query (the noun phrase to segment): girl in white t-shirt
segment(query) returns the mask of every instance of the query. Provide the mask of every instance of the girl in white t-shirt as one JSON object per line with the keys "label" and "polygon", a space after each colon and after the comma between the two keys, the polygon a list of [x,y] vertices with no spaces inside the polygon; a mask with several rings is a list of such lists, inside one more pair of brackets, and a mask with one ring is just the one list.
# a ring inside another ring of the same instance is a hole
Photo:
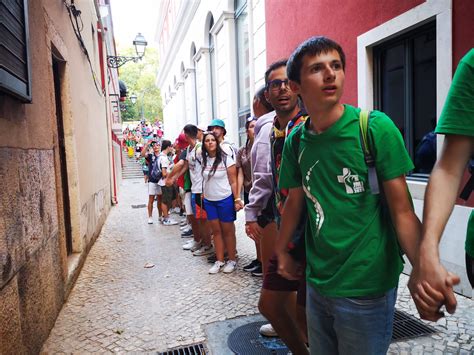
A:
{"label": "girl in white t-shirt", "polygon": [[[236,239],[234,222],[236,218],[236,212],[240,207],[240,200],[237,194],[237,173],[234,160],[223,152],[219,145],[218,141],[213,133],[206,133],[203,138],[202,153],[202,163],[203,185],[204,205],[214,238],[214,244],[217,260],[208,272],[212,274],[218,273],[222,267],[224,273],[230,273],[234,271],[236,267]],[[224,264],[224,250],[228,252],[229,260]]]}

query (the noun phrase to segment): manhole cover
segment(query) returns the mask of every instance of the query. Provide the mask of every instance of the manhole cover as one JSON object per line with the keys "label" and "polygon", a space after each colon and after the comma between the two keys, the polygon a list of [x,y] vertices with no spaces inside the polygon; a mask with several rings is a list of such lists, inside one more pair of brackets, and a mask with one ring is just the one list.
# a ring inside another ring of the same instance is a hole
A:
{"label": "manhole cover", "polygon": [[401,311],[395,310],[394,319],[393,332],[392,337],[392,341],[397,341],[405,339],[418,337],[430,334],[436,333],[437,330],[427,325],[421,321],[414,317],[406,313]]}
{"label": "manhole cover", "polygon": [[144,208],[148,205],[144,204],[139,204],[137,205],[131,205],[131,206],[133,209]]}
{"label": "manhole cover", "polygon": [[207,350],[202,342],[197,344],[195,344],[184,347],[174,349],[159,353],[159,355],[203,355],[208,354]]}
{"label": "manhole cover", "polygon": [[[260,335],[259,330],[260,326],[267,323],[267,321],[260,321],[247,324],[236,329],[229,335],[227,342],[228,347],[236,354],[254,355],[261,354],[288,354],[289,350],[280,338],[274,338],[264,337]],[[437,330],[427,325],[413,316],[401,311],[395,310],[393,327],[392,342],[426,335],[436,333]]]}
{"label": "manhole cover", "polygon": [[261,354],[281,354],[288,355],[289,350],[280,338],[271,338],[260,335],[259,330],[261,325],[268,323],[268,321],[260,321],[247,324],[236,329],[229,335],[227,342],[228,347],[236,354],[254,355]]}

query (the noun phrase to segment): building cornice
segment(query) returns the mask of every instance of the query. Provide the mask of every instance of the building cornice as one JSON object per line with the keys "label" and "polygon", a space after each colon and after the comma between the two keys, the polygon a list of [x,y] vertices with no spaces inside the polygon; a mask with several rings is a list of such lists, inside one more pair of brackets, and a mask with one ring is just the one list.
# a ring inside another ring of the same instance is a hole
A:
{"label": "building cornice", "polygon": [[195,68],[187,68],[183,73],[183,77],[186,79],[189,75],[190,74],[195,72]]}
{"label": "building cornice", "polygon": [[191,23],[198,8],[201,0],[192,0],[190,1],[183,1],[177,18],[175,24],[176,24],[173,30],[169,40],[170,45],[166,53],[162,59],[162,63],[160,66],[155,83],[157,87],[161,88],[164,83],[166,77],[170,70],[179,49],[189,28]]}
{"label": "building cornice", "polygon": [[232,19],[233,21],[234,17],[234,12],[227,11],[223,11],[220,16],[219,18],[210,30],[210,33],[213,35],[217,35],[220,31],[222,28],[224,24],[224,21]]}
{"label": "building cornice", "polygon": [[198,62],[201,58],[203,54],[208,54],[209,52],[210,51],[208,47],[201,47],[196,53],[193,57],[193,61]]}
{"label": "building cornice", "polygon": [[161,34],[162,32],[165,19],[168,13],[168,8],[170,0],[159,0],[158,13],[161,14],[166,14],[163,16],[159,16],[157,26],[156,24],[155,39],[156,43],[159,43]]}

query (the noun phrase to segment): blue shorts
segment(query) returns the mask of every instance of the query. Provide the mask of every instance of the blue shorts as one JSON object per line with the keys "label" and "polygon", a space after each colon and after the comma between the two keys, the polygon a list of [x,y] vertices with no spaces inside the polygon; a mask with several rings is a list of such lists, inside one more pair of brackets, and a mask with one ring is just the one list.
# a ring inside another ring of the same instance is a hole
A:
{"label": "blue shorts", "polygon": [[233,195],[231,195],[223,200],[215,201],[210,201],[204,198],[204,204],[207,215],[208,220],[213,220],[217,219],[222,222],[234,222],[236,219],[236,213],[234,205],[234,200]]}

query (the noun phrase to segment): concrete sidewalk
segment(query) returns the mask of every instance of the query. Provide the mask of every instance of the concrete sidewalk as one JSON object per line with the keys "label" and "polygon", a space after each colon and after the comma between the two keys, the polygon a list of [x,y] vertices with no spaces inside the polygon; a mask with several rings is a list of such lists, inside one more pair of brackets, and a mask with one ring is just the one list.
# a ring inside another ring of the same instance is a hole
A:
{"label": "concrete sidewalk", "polygon": [[[83,269],[42,350],[46,353],[158,352],[207,340],[203,325],[234,318],[258,314],[257,305],[261,281],[242,271],[242,267],[255,257],[253,243],[244,233],[242,212],[238,213],[237,232],[237,245],[240,259],[237,272],[230,274],[209,275],[206,257],[194,257],[190,252],[182,250],[181,246],[186,239],[181,239],[178,226],[163,226],[157,223],[156,208],[154,218],[156,224],[148,225],[146,208],[132,208],[132,205],[143,205],[147,199],[147,189],[142,179],[123,181],[119,204],[112,209],[100,235],[90,252]],[[474,352],[474,301],[458,296],[459,306],[456,314],[440,321],[435,326],[440,332],[431,336],[392,344],[389,353],[431,353],[435,354],[450,353],[470,354]],[[416,315],[414,306],[406,288],[407,277],[402,275],[397,308]],[[144,268],[147,263],[155,264],[150,268]]]}

